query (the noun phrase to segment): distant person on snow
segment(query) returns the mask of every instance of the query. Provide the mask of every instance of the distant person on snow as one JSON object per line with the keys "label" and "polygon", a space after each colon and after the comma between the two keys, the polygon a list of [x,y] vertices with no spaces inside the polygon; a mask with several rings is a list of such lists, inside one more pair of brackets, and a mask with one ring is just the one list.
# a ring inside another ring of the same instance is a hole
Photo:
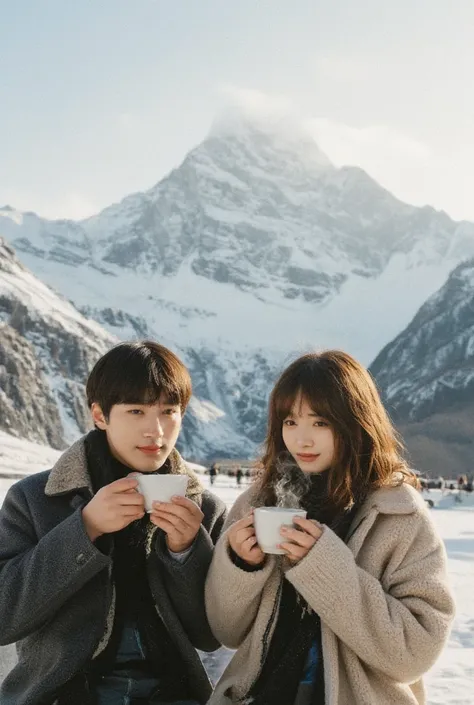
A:
{"label": "distant person on snow", "polygon": [[[18,643],[19,661],[0,686],[1,705],[146,705],[204,705],[211,693],[211,685],[195,648],[211,652],[219,646],[209,627],[204,608],[204,583],[214,547],[225,517],[225,505],[202,486],[174,448],[191,394],[191,380],[187,369],[171,351],[156,343],[145,341],[119,344],[98,360],[87,381],[87,396],[96,428],[67,449],[51,471],[36,473],[12,486],[0,511],[0,644]],[[187,497],[174,498],[168,503],[154,503],[152,513],[146,514],[143,496],[136,491],[138,480],[128,477],[133,470],[145,474],[188,474]]]}
{"label": "distant person on snow", "polygon": [[210,480],[210,484],[213,485],[216,477],[219,471],[218,472],[218,467],[216,463],[213,463],[210,468],[209,471]]}
{"label": "distant person on snow", "polygon": [[467,484],[467,479],[466,475],[460,475],[458,478],[458,489],[463,491],[465,484]]}
{"label": "distant person on snow", "polygon": [[[248,703],[255,705],[421,705],[426,702],[421,677],[432,667],[446,643],[454,613],[454,603],[447,576],[445,550],[421,495],[416,491],[417,481],[402,459],[397,439],[370,375],[356,360],[341,351],[301,356],[284,371],[271,394],[268,428],[261,476],[236,501],[216,548],[206,583],[206,601],[209,621],[217,639],[236,652],[210,699],[209,705]],[[281,556],[263,553],[256,540],[253,511],[257,506],[294,506],[298,496],[308,518],[295,517],[294,526],[281,529]]]}

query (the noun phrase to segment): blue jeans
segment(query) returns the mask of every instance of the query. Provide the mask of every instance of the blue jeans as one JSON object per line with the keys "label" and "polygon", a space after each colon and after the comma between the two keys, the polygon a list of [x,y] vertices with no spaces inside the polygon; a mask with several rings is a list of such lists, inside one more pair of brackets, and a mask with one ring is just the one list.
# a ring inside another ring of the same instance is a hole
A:
{"label": "blue jeans", "polygon": [[[93,690],[98,705],[134,705],[135,701],[143,705],[193,705],[200,705],[194,700],[182,700],[171,703],[160,700],[158,694],[160,683],[158,678],[125,668],[118,669],[109,674],[102,676]],[[134,622],[126,622],[121,635],[116,659],[117,667],[129,661],[139,661],[146,658],[145,652],[137,626]]]}
{"label": "blue jeans", "polygon": [[173,703],[165,702],[157,699],[152,695],[153,691],[157,689],[159,683],[156,679],[147,677],[133,677],[125,671],[119,674],[113,674],[103,677],[94,690],[94,694],[96,698],[97,705],[133,705],[134,699],[140,699],[141,704],[147,703],[150,705],[199,705],[195,700],[180,700]]}

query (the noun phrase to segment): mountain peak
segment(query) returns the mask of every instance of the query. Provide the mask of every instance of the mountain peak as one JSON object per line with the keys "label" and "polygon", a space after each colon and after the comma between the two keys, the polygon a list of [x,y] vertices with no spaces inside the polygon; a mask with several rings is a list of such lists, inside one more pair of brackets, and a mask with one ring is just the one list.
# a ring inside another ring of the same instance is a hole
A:
{"label": "mountain peak", "polygon": [[291,115],[267,110],[253,110],[248,108],[234,107],[223,111],[215,120],[210,131],[209,138],[226,139],[233,139],[246,144],[254,149],[270,143],[280,153],[285,152],[294,157],[298,157],[308,164],[323,169],[333,169],[334,166],[325,153],[320,149],[310,131],[305,128],[304,124]]}

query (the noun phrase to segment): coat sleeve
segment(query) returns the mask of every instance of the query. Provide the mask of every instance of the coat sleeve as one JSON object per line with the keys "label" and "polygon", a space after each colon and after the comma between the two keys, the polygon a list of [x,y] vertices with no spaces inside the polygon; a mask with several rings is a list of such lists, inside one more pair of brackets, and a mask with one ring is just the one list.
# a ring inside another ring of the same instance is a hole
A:
{"label": "coat sleeve", "polygon": [[0,511],[0,581],[2,592],[0,603],[0,644],[5,645],[18,641],[35,631],[55,615],[60,607],[97,573],[107,567],[110,561],[89,539],[83,522],[80,508],[38,540],[31,519],[27,500],[19,482],[9,490]]}
{"label": "coat sleeve", "polygon": [[207,578],[205,593],[207,614],[211,628],[217,639],[224,645],[233,649],[238,648],[250,630],[257,614],[262,591],[275,565],[275,558],[267,556],[262,569],[250,572],[243,570],[232,561],[229,548],[228,531],[232,524],[247,514],[250,510],[247,499],[247,493],[243,493],[234,505],[224,527],[224,532],[217,544]]}
{"label": "coat sleeve", "polygon": [[167,549],[163,533],[159,533],[156,545],[156,550],[160,565],[164,584],[168,595],[173,607],[194,647],[203,651],[213,651],[220,646],[212,632],[207,619],[204,600],[204,585],[213,554],[214,544],[222,529],[227,512],[225,505],[215,497],[205,496],[202,507],[205,517],[197,535],[191,551],[183,562],[178,561],[170,555]]}
{"label": "coat sleeve", "polygon": [[358,566],[350,549],[329,529],[325,526],[322,536],[304,559],[286,573],[286,577],[331,630],[364,662],[399,682],[410,683],[422,676],[435,662],[445,643],[454,614],[454,604],[447,578],[445,549],[427,513],[421,512],[408,516],[380,516],[371,531],[380,531],[385,540],[391,543],[387,565],[380,580]]}

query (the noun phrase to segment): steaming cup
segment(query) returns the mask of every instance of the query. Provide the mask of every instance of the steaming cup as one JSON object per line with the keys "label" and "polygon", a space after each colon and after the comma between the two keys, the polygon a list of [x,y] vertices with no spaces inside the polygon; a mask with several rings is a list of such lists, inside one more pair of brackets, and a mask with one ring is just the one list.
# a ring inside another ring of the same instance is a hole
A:
{"label": "steaming cup", "polygon": [[170,503],[173,496],[185,496],[188,483],[188,476],[184,474],[166,474],[150,475],[135,473],[132,475],[138,482],[138,486],[137,491],[144,496],[145,504],[145,508],[148,513],[152,513],[152,508],[153,502],[163,502]]}
{"label": "steaming cup", "polygon": [[282,555],[286,554],[285,550],[277,547],[277,545],[285,541],[284,537],[280,533],[281,527],[295,528],[293,521],[294,517],[306,518],[307,514],[306,510],[277,507],[259,507],[254,510],[254,524],[256,536],[259,546],[264,553]]}

